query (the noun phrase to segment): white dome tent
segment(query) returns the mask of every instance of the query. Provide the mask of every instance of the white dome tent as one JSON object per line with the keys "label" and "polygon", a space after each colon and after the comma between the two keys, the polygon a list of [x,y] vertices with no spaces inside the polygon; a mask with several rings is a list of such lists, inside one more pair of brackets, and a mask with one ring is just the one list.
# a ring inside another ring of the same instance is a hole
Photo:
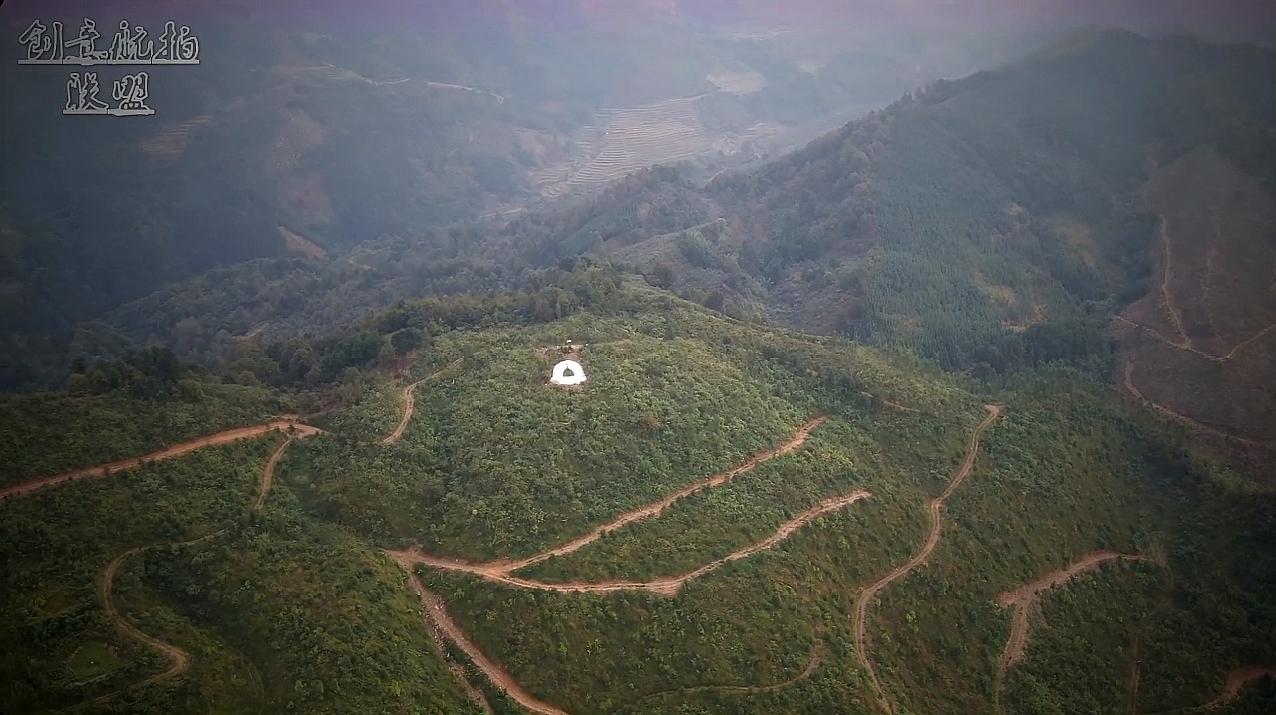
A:
{"label": "white dome tent", "polygon": [[577,361],[568,359],[562,361],[555,365],[550,381],[553,385],[568,386],[579,385],[587,380],[583,367]]}

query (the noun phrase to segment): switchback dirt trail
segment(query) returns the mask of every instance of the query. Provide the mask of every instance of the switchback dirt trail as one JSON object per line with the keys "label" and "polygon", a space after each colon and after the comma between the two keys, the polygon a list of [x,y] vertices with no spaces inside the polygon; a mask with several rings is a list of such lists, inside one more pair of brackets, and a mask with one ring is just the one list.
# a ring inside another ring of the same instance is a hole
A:
{"label": "switchback dirt trail", "polygon": [[1124,370],[1124,386],[1131,396],[1163,415],[1181,423],[1194,430],[1228,441],[1249,447],[1272,451],[1276,451],[1276,444],[1263,442],[1249,438],[1236,435],[1200,422],[1186,415],[1181,414],[1166,406],[1147,398],[1136,385],[1133,380],[1133,361],[1127,359]]}
{"label": "switchback dirt trail", "polygon": [[442,569],[470,573],[491,582],[518,588],[564,593],[610,593],[626,591],[646,591],[660,595],[673,596],[688,582],[699,578],[727,564],[772,548],[788,538],[797,530],[819,516],[848,506],[871,495],[861,490],[846,495],[827,499],[784,523],[770,536],[754,544],[742,548],[693,570],[676,576],[658,578],[648,581],[625,581],[613,580],[593,582],[548,582],[514,576],[507,571],[497,572],[480,564],[466,567],[458,567],[450,561],[422,554],[413,549],[389,552],[399,563],[419,564]]}
{"label": "switchback dirt trail", "polygon": [[487,576],[507,576],[513,572],[554,557],[570,554],[597,540],[607,533],[631,523],[656,516],[676,502],[706,489],[722,485],[740,475],[751,471],[763,463],[795,451],[803,445],[813,431],[827,422],[827,417],[819,416],[803,424],[791,438],[776,448],[759,453],[729,470],[712,476],[683,488],[657,501],[624,513],[582,536],[537,554],[518,560],[499,560],[488,562],[471,562],[443,557],[422,557],[431,559],[430,566]]}
{"label": "switchback dirt trail", "polygon": [[100,478],[136,468],[148,463],[175,458],[208,447],[222,445],[259,436],[272,431],[280,431],[304,437],[319,433],[323,430],[292,419],[278,419],[263,424],[226,430],[183,442],[139,456],[26,481],[0,488],[0,502],[13,498],[24,496],[43,489],[87,478]]}
{"label": "switchback dirt trail", "polygon": [[1228,675],[1224,689],[1219,696],[1205,705],[1204,709],[1215,709],[1237,698],[1241,690],[1250,683],[1265,677],[1270,677],[1276,679],[1276,667],[1270,666],[1245,666],[1233,670]]}
{"label": "switchback dirt trail", "polygon": [[1188,352],[1217,363],[1224,363],[1232,360],[1241,349],[1257,341],[1276,328],[1276,324],[1270,325],[1251,336],[1239,342],[1225,354],[1219,355],[1203,351],[1192,346],[1177,342],[1150,326],[1133,321],[1118,314],[1114,319],[1122,324],[1139,329],[1152,336],[1159,341],[1171,347]]}
{"label": "switchback dirt trail", "polygon": [[[404,571],[422,606],[422,615],[435,640],[445,639],[456,645],[494,685],[532,712],[565,715],[564,711],[538,699],[522,688],[512,676],[474,644],[450,616],[442,599],[428,590],[414,570],[418,564],[474,574],[488,580],[516,587],[563,592],[611,592],[625,590],[644,590],[663,595],[673,595],[687,581],[702,576],[731,561],[743,558],[774,546],[790,536],[800,526],[821,515],[869,497],[868,492],[860,491],[826,500],[786,522],[770,537],[685,574],[644,582],[617,582],[561,584],[546,583],[512,576],[511,572],[554,556],[573,552],[598,539],[605,533],[633,522],[659,514],[678,500],[707,488],[719,485],[770,460],[798,449],[814,430],[826,422],[828,418],[820,416],[807,422],[799,428],[793,437],[775,449],[760,453],[736,467],[693,484],[653,503],[625,513],[582,537],[523,560],[473,563],[421,554],[416,548],[386,552]],[[798,680],[806,676],[818,666],[820,651]]]}
{"label": "switchback dirt trail", "polygon": [[827,654],[827,646],[821,638],[816,641],[807,664],[799,674],[787,680],[767,685],[755,686],[729,685],[709,685],[695,686],[656,692],[642,697],[640,702],[662,696],[674,694],[687,694],[703,692],[721,692],[745,694],[756,694],[774,692],[790,687],[810,677],[822,663]]}
{"label": "switchback dirt trail", "polygon": [[1012,627],[1002,654],[999,659],[995,682],[996,699],[1000,711],[1000,698],[1005,675],[1009,668],[1021,659],[1024,653],[1031,624],[1031,611],[1042,592],[1065,585],[1080,575],[1097,570],[1102,564],[1112,561],[1158,561],[1147,556],[1103,550],[1090,553],[1069,565],[999,596],[996,602],[1003,607],[1013,607]]}
{"label": "switchback dirt trail", "polygon": [[860,591],[855,601],[852,624],[857,656],[861,665],[868,674],[879,703],[886,712],[893,713],[894,708],[876,674],[868,648],[867,627],[868,609],[879,593],[893,582],[902,578],[924,563],[939,542],[942,526],[942,511],[945,502],[965,480],[973,469],[983,433],[1004,413],[1004,407],[1000,405],[985,405],[988,415],[975,429],[971,435],[963,461],[955,471],[943,493],[929,502],[928,509],[930,527],[926,538],[921,546],[908,561]]}
{"label": "switchback dirt trail", "polygon": [[170,661],[170,667],[126,688],[96,698],[95,702],[102,703],[130,689],[168,679],[183,674],[189,669],[190,655],[184,649],[144,633],[119,611],[113,599],[114,582],[119,569],[126,560],[133,556],[163,545],[180,546],[190,546],[216,537],[226,532],[222,530],[211,534],[181,542],[169,542],[133,548],[121,554],[111,561],[103,572],[99,593],[107,620],[129,637],[146,645]]}
{"label": "switchback dirt trail", "polygon": [[413,569],[413,562],[401,559],[402,552],[387,552],[404,570],[412,588],[418,597],[423,611],[423,617],[447,639],[463,652],[492,683],[525,708],[540,715],[568,715],[565,711],[540,700],[523,689],[515,679],[497,663],[486,656],[478,646],[474,644],[450,616],[441,598],[428,590]]}
{"label": "switchback dirt trail", "polygon": [[403,401],[403,413],[399,422],[395,429],[385,436],[380,442],[382,446],[393,444],[401,439],[413,416],[415,403],[414,396],[416,388],[426,382],[432,381],[443,374],[447,370],[460,363],[459,359],[423,378],[404,387],[401,393]]}
{"label": "switchback dirt trail", "polygon": [[[138,547],[125,551],[110,562],[104,570],[99,593],[107,619],[127,636],[144,644],[170,660],[170,668],[120,690],[96,698],[94,702],[102,703],[130,689],[168,679],[183,674],[189,669],[190,655],[184,649],[144,633],[119,611],[112,598],[115,578],[121,566],[128,558],[160,546],[189,546],[223,535],[227,531],[223,529],[217,532],[183,542],[167,542]],[[165,458],[175,457],[198,448],[258,435],[276,429],[283,429],[280,424],[288,425],[285,438],[263,465],[254,510],[259,512],[263,509],[272,485],[274,472],[285,451],[295,438],[302,438],[319,433],[319,429],[293,421],[282,420],[253,428],[243,428],[220,433],[169,448],[170,453]],[[108,466],[128,464],[135,460],[125,460]],[[99,476],[104,476],[119,470],[103,471]],[[146,457],[136,458],[138,464],[143,460],[151,461]],[[225,438],[230,432],[240,436]],[[249,434],[244,430],[258,430]],[[184,448],[198,443],[198,447]]]}
{"label": "switchback dirt trail", "polygon": [[1169,284],[1172,279],[1172,247],[1168,232],[1168,219],[1163,215],[1158,213],[1159,226],[1158,233],[1163,249],[1163,272],[1160,287],[1163,302],[1174,326],[1182,340],[1181,346],[1189,349],[1193,347],[1192,342],[1185,330],[1181,314],[1174,304],[1172,293],[1169,288]]}

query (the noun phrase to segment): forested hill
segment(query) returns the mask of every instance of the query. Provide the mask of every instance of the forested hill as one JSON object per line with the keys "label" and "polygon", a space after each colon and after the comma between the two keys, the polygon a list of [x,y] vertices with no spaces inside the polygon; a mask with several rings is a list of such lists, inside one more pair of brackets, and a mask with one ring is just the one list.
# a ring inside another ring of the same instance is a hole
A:
{"label": "forested hill", "polygon": [[[578,713],[1155,713],[1219,702],[1218,713],[1272,713],[1276,694],[1263,676],[1276,655],[1276,512],[1266,486],[1194,453],[1178,430],[1074,370],[1043,368],[998,391],[895,352],[734,321],[601,267],[576,270],[536,293],[412,301],[347,330],[346,340],[245,358],[220,377],[187,370],[160,350],[86,368],[66,393],[0,399],[0,514],[0,707],[4,712],[165,713],[276,712]],[[585,366],[588,382],[561,390],[546,381],[568,354]],[[223,377],[245,382],[273,371],[284,391],[220,384]]]}
{"label": "forested hill", "polygon": [[[1011,67],[933,86],[749,175],[720,178],[709,190],[726,208],[734,227],[711,248],[734,258],[741,272],[760,279],[769,308],[792,323],[822,331],[842,330],[873,342],[906,341],[952,368],[982,363],[1003,369],[1027,358],[1024,341],[1034,328],[1108,317],[1114,307],[1145,293],[1155,221],[1141,202],[1139,190],[1156,164],[1168,164],[1198,145],[1209,145],[1272,189],[1275,163],[1276,53],[1254,47],[1209,45],[1186,39],[1151,40],[1123,32],[1087,33]],[[670,263],[697,262],[691,251]]]}
{"label": "forested hill", "polygon": [[1276,140],[1272,136],[1276,55],[1269,49],[1103,31],[1082,34],[1010,66],[931,86],[820,138],[806,147],[748,173],[722,174],[701,189],[673,168],[641,171],[589,201],[561,202],[501,225],[417,231],[316,258],[269,259],[224,269],[164,289],[56,341],[35,334],[13,354],[1,379],[9,388],[57,382],[61,356],[109,354],[116,343],[162,341],[197,361],[231,359],[244,339],[283,340],[303,332],[320,333],[400,299],[431,293],[538,288],[546,271],[584,255],[632,268],[653,283],[734,317],[782,322],[812,332],[841,333],[875,344],[904,343],[950,367],[991,375],[1058,358],[1102,367],[1110,358],[1109,318],[1149,290],[1157,221],[1139,194],[1152,170],[1207,144],[1272,193]]}
{"label": "forested hill", "polygon": [[[66,96],[65,77],[9,62],[0,66],[0,87],[19,100],[0,105],[6,169],[0,176],[0,331],[67,326],[206,270],[261,257],[323,255],[385,236],[411,236],[432,227],[511,213],[569,193],[587,194],[642,166],[688,160],[715,172],[723,162],[779,155],[835,125],[840,118],[875,107],[934,77],[969,71],[1023,45],[1023,38],[981,41],[895,27],[875,34],[849,12],[836,13],[838,32],[824,26],[770,35],[741,32],[739,23],[762,23],[744,8],[728,9],[711,25],[637,2],[599,14],[590,2],[563,0],[531,4],[489,0],[424,4],[394,0],[374,3],[256,2],[181,2],[181,22],[190,24],[204,49],[198,67],[153,71],[152,118],[122,123],[64,121],[59,112]],[[17,39],[34,19],[63,22],[70,35],[82,23],[84,3],[11,0],[0,15],[0,30]],[[94,3],[100,27],[113,27],[123,15],[150,28],[172,18],[171,3]],[[830,25],[829,12],[818,7],[786,9],[786,23],[816,16]]]}

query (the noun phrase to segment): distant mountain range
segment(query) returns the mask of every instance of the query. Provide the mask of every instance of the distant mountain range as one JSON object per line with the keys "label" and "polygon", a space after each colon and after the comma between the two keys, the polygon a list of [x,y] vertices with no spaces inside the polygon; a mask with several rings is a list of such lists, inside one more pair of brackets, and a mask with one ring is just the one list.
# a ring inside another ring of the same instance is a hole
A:
{"label": "distant mountain range", "polygon": [[[9,343],[3,382],[12,389],[60,382],[70,357],[115,356],[128,345],[158,341],[199,362],[230,362],[249,345],[301,336],[319,338],[394,301],[425,295],[535,286],[545,272],[582,258],[617,264],[681,295],[740,319],[778,321],[812,332],[846,334],[869,343],[906,346],[946,367],[993,378],[1058,359],[1106,375],[1139,395],[1231,447],[1276,441],[1270,389],[1276,298],[1264,279],[1273,271],[1272,232],[1261,228],[1276,183],[1275,55],[1268,49],[1179,38],[1154,40],[1121,31],[1084,31],[1003,68],[932,84],[778,159],[696,159],[696,141],[722,141],[749,121],[784,110],[790,91],[813,102],[801,117],[821,116],[868,85],[851,82],[835,90],[829,71],[846,78],[886,57],[844,54],[816,72],[825,95],[801,95],[792,65],[775,44],[718,38],[701,62],[739,52],[763,72],[667,75],[677,96],[723,82],[687,107],[667,102],[613,109],[607,119],[622,138],[597,129],[602,94],[581,94],[569,102],[529,102],[528,88],[557,76],[527,65],[524,85],[492,80],[483,87],[415,78],[431,62],[406,37],[384,40],[381,60],[362,60],[356,43],[306,35],[264,34],[257,55],[207,52],[217,81],[173,82],[173,94],[191,104],[179,120],[88,125],[20,118],[45,143],[64,140],[80,149],[8,174],[0,230]],[[649,146],[651,162],[674,140],[635,140],[634,132],[672,132],[696,163],[639,172],[608,187],[606,180],[643,165],[635,147]],[[1197,199],[1216,225],[1170,215],[1174,204]],[[531,179],[556,161],[564,178],[542,197]],[[879,85],[875,96],[916,79],[904,71]],[[123,146],[143,171],[115,169]],[[615,68],[572,86],[602,88]],[[1233,393],[1222,411],[1203,395]],[[760,80],[763,89],[730,90]],[[545,83],[533,95],[556,96]]]}
{"label": "distant mountain range", "polygon": [[[0,13],[0,24],[17,34],[33,19],[62,20],[70,33],[89,15],[109,34],[120,16],[154,24],[169,18],[191,25],[204,44],[199,67],[151,68],[151,102],[157,116],[123,122],[61,117],[66,71],[0,64],[0,83],[16,98],[0,111],[8,167],[0,181],[0,330],[26,332],[65,327],[205,269],[261,257],[340,249],[387,235],[410,236],[432,227],[517,212],[563,195],[592,193],[609,181],[653,163],[691,162],[706,177],[724,168],[754,165],[932,80],[1002,63],[1074,26],[1097,21],[1207,31],[1195,2],[1143,6],[1061,2],[950,4],[877,2],[788,4],[653,2],[615,4],[566,0],[412,3],[384,0],[372,3],[122,2],[88,8],[77,2],[32,3],[13,0]],[[1235,2],[1207,13],[1216,30],[1237,38],[1264,26],[1274,16],[1269,3]],[[106,91],[121,70],[102,70]]]}

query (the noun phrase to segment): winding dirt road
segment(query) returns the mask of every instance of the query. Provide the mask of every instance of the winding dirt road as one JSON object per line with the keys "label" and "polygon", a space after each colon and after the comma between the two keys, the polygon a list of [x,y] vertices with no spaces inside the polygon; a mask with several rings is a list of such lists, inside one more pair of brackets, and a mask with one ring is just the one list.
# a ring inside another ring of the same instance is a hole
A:
{"label": "winding dirt road", "polygon": [[857,656],[863,669],[867,672],[876,695],[883,709],[888,713],[894,713],[894,708],[875,672],[872,662],[867,634],[868,609],[881,591],[894,582],[903,578],[924,563],[939,542],[942,528],[942,514],[944,503],[966,479],[973,469],[983,433],[1004,413],[1004,405],[985,405],[988,415],[975,429],[971,435],[963,461],[954,472],[943,493],[929,502],[928,508],[930,528],[925,541],[909,560],[862,590],[855,600],[852,624]]}
{"label": "winding dirt road", "polygon": [[403,401],[403,413],[399,422],[395,429],[388,434],[379,443],[384,446],[392,444],[401,439],[414,414],[414,396],[416,388],[422,384],[433,380],[440,376],[449,369],[460,363],[459,359],[423,378],[404,387],[401,394]]}
{"label": "winding dirt road", "polygon": [[1121,315],[1116,315],[1114,320],[1130,327],[1139,329],[1152,336],[1159,341],[1171,347],[1188,352],[1217,363],[1225,363],[1233,359],[1238,351],[1260,339],[1276,328],[1276,324],[1270,325],[1248,338],[1239,342],[1227,353],[1220,355],[1206,352],[1191,345],[1177,342],[1150,326],[1133,321]]}
{"label": "winding dirt road", "polygon": [[263,467],[261,479],[259,484],[258,495],[254,505],[254,510],[259,512],[263,509],[273,484],[273,476],[276,468],[285,451],[293,441],[293,437],[288,436],[271,455]]}
{"label": "winding dirt road", "polygon": [[817,517],[846,507],[871,495],[867,491],[859,490],[849,494],[824,500],[781,525],[776,532],[764,539],[681,575],[660,578],[649,581],[627,581],[613,580],[593,582],[548,582],[514,576],[508,571],[495,570],[487,564],[473,564],[458,566],[450,560],[430,556],[413,549],[387,552],[400,563],[418,564],[448,570],[470,573],[490,582],[518,588],[564,593],[612,593],[624,591],[646,591],[665,596],[673,596],[688,582],[699,578],[731,562],[743,559],[774,547],[791,536],[794,532]]}
{"label": "winding dirt road", "polygon": [[1153,557],[1103,550],[1090,553],[1073,563],[1032,582],[1025,584],[1014,590],[1002,593],[996,602],[1003,607],[1014,607],[1011,632],[998,664],[997,679],[999,683],[1004,677],[1005,672],[1023,657],[1030,628],[1031,609],[1042,592],[1065,585],[1080,575],[1097,570],[1103,564],[1112,561],[1130,561],[1157,562]]}
{"label": "winding dirt road", "polygon": [[183,442],[139,456],[94,466],[77,469],[55,475],[20,482],[0,489],[0,503],[9,499],[28,495],[43,489],[87,478],[100,478],[136,468],[148,463],[175,458],[208,447],[222,445],[259,436],[272,431],[279,431],[303,437],[318,434],[321,430],[293,419],[278,419],[263,424],[226,430]]}
{"label": "winding dirt road", "polygon": [[711,685],[695,686],[656,692],[643,696],[642,701],[672,694],[688,694],[702,692],[721,692],[745,694],[758,694],[778,691],[792,686],[810,677],[822,663],[827,654],[826,643],[821,639],[816,641],[807,664],[799,674],[787,680],[767,685],[757,686],[725,685]]}
{"label": "winding dirt road", "polygon": [[657,501],[624,513],[582,536],[537,554],[518,560],[498,560],[487,562],[473,562],[443,557],[421,557],[431,559],[431,566],[457,571],[463,571],[483,576],[507,576],[512,572],[555,557],[570,554],[591,543],[595,542],[605,534],[634,522],[657,516],[676,502],[706,489],[722,485],[742,474],[749,472],[766,462],[793,452],[803,446],[813,431],[827,422],[827,417],[819,416],[801,425],[792,437],[776,448],[759,453],[727,471],[716,474],[681,489]]}
{"label": "winding dirt road", "polygon": [[1267,677],[1276,678],[1276,667],[1270,666],[1247,666],[1235,669],[1228,674],[1224,689],[1218,697],[1203,706],[1206,709],[1215,709],[1237,698],[1243,688],[1252,682]]}
{"label": "winding dirt road", "polygon": [[[102,703],[128,690],[184,674],[189,669],[190,655],[184,649],[144,633],[119,611],[112,597],[115,578],[122,564],[131,557],[162,545],[189,546],[223,535],[227,530],[223,529],[214,533],[183,542],[165,542],[138,547],[125,551],[110,562],[104,570],[99,593],[106,618],[127,636],[144,644],[170,660],[169,668],[122,689],[96,698],[94,702]],[[91,476],[103,476],[156,459],[172,458],[206,446],[221,444],[262,434],[277,429],[285,432],[285,438],[263,465],[254,510],[259,512],[263,509],[272,485],[275,469],[286,450],[296,438],[302,438],[319,433],[320,429],[291,420],[279,420],[265,425],[226,431],[171,447],[164,451],[80,471]],[[67,480],[59,479],[54,484]],[[30,493],[33,489],[18,494]],[[157,458],[156,454],[166,455]]]}
{"label": "winding dirt road", "polygon": [[102,703],[128,690],[181,675],[189,669],[191,655],[182,648],[144,633],[129,619],[120,612],[113,599],[113,590],[116,576],[123,563],[131,557],[160,546],[188,546],[212,539],[225,533],[224,529],[217,532],[183,542],[168,542],[137,547],[124,552],[111,561],[104,571],[99,591],[106,618],[120,631],[129,637],[149,647],[170,661],[169,667],[163,671],[150,676],[123,689],[96,698],[95,702]]}
{"label": "winding dirt road", "polygon": [[423,617],[433,633],[440,634],[462,651],[492,683],[525,708],[540,715],[567,715],[566,711],[544,702],[529,693],[500,665],[486,656],[478,646],[472,642],[450,616],[441,598],[428,590],[413,569],[413,561],[401,559],[402,552],[387,552],[405,571],[410,585],[420,601]]}
{"label": "winding dirt road", "polygon": [[[404,571],[422,606],[422,615],[436,643],[446,640],[456,645],[494,685],[532,712],[566,715],[563,711],[532,696],[500,665],[486,656],[452,619],[442,599],[428,590],[414,570],[417,564],[474,574],[487,580],[516,587],[559,592],[606,592],[642,590],[663,595],[673,595],[686,582],[704,575],[725,564],[776,546],[804,524],[821,515],[869,497],[868,492],[860,491],[826,500],[786,522],[770,537],[682,575],[645,582],[547,583],[513,576],[512,572],[549,558],[574,552],[610,531],[659,514],[677,501],[705,489],[723,484],[769,460],[790,453],[803,445],[812,432],[828,420],[821,415],[800,426],[794,436],[778,447],[755,455],[740,465],[695,483],[651,504],[626,512],[581,537],[525,559],[474,563],[422,554],[417,548],[386,552]],[[807,676],[819,665],[820,651],[799,679]],[[470,693],[467,681],[461,685]]]}
{"label": "winding dirt road", "polygon": [[1130,395],[1164,416],[1179,422],[1196,431],[1244,446],[1272,451],[1276,450],[1276,444],[1263,442],[1224,431],[1198,421],[1186,415],[1181,414],[1166,406],[1156,402],[1145,396],[1133,381],[1133,361],[1127,359],[1124,370],[1124,387]]}

